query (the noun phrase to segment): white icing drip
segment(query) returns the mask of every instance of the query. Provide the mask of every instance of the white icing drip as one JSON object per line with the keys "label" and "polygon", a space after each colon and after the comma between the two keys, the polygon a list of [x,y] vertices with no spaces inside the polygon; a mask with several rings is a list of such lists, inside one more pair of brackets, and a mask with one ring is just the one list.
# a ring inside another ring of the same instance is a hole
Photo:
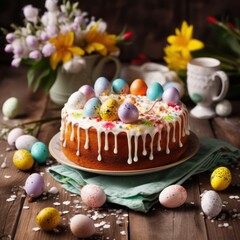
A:
{"label": "white icing drip", "polygon": [[118,153],[117,142],[117,135],[119,135],[115,133],[114,136],[114,154],[117,154]]}
{"label": "white icing drip", "polygon": [[176,142],[176,121],[172,123],[173,125],[173,133],[172,142]]}
{"label": "white icing drip", "polygon": [[146,156],[147,155],[146,146],[146,135],[145,133],[142,137],[143,143],[143,153],[142,151],[143,156]]}
{"label": "white icing drip", "polygon": [[161,151],[161,144],[162,134],[162,130],[163,126],[159,126],[158,129],[158,141],[157,150],[160,151]]}
{"label": "white icing drip", "polygon": [[71,128],[73,128],[71,130],[70,141],[74,141],[74,124],[71,124]]}
{"label": "white icing drip", "polygon": [[89,139],[88,128],[86,128],[85,131],[85,135],[86,135],[84,148],[87,149],[89,148]]}
{"label": "white icing drip", "polygon": [[66,147],[66,138],[63,142],[63,147]]}
{"label": "white icing drip", "polygon": [[131,137],[132,137],[128,132],[127,134],[128,148],[128,158],[127,162],[128,164],[132,164],[132,154],[131,151],[132,153],[131,142]]}
{"label": "white icing drip", "polygon": [[97,160],[100,161],[102,160],[101,151],[101,131],[99,130],[97,130],[97,134],[98,144],[98,155]]}
{"label": "white icing drip", "polygon": [[179,122],[178,120],[179,128],[179,147],[182,147],[183,145],[181,141],[182,134],[181,136],[181,134],[182,130],[181,132],[182,127],[181,124],[182,120],[180,116],[179,118]]}
{"label": "white icing drip", "polygon": [[155,133],[151,135],[151,140],[150,147],[150,151],[149,160],[153,160],[154,159],[153,154],[153,144],[154,138],[156,133]]}
{"label": "white icing drip", "polygon": [[109,132],[105,131],[105,143],[104,150],[107,151],[109,150],[109,146],[108,135]]}
{"label": "white icing drip", "polygon": [[134,139],[135,149],[134,147],[135,151],[133,161],[136,162],[138,161],[138,157],[137,153],[138,149],[138,137],[140,136],[135,135]]}
{"label": "white icing drip", "polygon": [[167,132],[167,136],[166,149],[166,154],[169,154],[170,152],[169,145],[170,131],[169,123],[167,123],[166,126]]}
{"label": "white icing drip", "polygon": [[[78,126],[77,131],[77,151],[76,155],[79,156],[80,156],[80,129],[81,131],[80,126]],[[74,132],[74,129],[72,129],[72,132]]]}

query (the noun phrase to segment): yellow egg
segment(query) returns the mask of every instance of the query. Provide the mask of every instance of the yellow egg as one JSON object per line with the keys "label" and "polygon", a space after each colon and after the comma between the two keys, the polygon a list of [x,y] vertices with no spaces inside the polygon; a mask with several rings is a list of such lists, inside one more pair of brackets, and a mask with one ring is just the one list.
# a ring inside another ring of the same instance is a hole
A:
{"label": "yellow egg", "polygon": [[225,167],[219,167],[212,172],[210,180],[211,185],[214,190],[219,191],[225,190],[230,184],[232,179],[231,173],[229,169]]}
{"label": "yellow egg", "polygon": [[34,160],[31,155],[30,152],[24,149],[20,149],[15,152],[13,156],[13,162],[16,167],[21,170],[27,170],[31,169],[34,163]]}
{"label": "yellow egg", "polygon": [[103,103],[100,108],[100,115],[103,120],[108,121],[113,121],[118,119],[118,103],[115,99],[111,98],[110,98],[104,102]]}
{"label": "yellow egg", "polygon": [[60,220],[60,214],[58,210],[52,207],[48,207],[43,209],[37,214],[36,219],[37,223],[42,230],[47,231],[52,230],[59,224]]}

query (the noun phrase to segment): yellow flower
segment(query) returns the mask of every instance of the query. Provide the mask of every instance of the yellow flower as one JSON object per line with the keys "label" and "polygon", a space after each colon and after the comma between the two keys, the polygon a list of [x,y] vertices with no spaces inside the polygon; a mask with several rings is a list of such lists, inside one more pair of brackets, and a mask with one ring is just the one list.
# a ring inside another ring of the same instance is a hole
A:
{"label": "yellow flower", "polygon": [[178,71],[182,69],[186,69],[188,62],[190,61],[192,57],[190,52],[188,51],[175,51],[175,49],[171,46],[169,46],[165,48],[164,51],[166,55],[164,58],[170,70]]}
{"label": "yellow flower", "polygon": [[115,46],[117,41],[117,36],[113,34],[109,34],[106,32],[98,31],[98,24],[96,24],[92,26],[89,31],[86,35],[86,39],[87,45],[85,48],[86,52],[89,54],[91,54],[93,52],[99,52],[100,54],[105,56],[106,55],[110,52],[115,52],[119,51],[119,48]]}
{"label": "yellow flower", "polygon": [[66,34],[59,34],[58,37],[49,39],[49,40],[56,48],[56,49],[55,53],[52,54],[50,58],[50,64],[53,70],[55,70],[58,64],[58,63],[62,61],[64,63],[68,61],[72,58],[74,54],[78,55],[82,55],[84,54],[84,50],[83,49],[79,47],[73,46],[74,38],[74,34],[73,32],[69,32]]}
{"label": "yellow flower", "polygon": [[188,25],[186,21],[183,21],[181,28],[181,30],[180,31],[177,27],[175,31],[176,35],[170,35],[167,39],[168,43],[172,46],[174,50],[179,51],[184,51],[189,50],[187,51],[192,51],[200,49],[204,47],[204,44],[200,41],[196,39],[192,39],[193,30],[193,26],[192,25]]}

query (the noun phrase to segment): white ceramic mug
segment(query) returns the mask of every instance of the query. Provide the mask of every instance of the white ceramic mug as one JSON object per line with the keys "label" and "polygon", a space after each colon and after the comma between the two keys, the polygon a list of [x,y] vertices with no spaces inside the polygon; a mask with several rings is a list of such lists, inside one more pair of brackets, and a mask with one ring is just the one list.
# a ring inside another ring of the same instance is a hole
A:
{"label": "white ceramic mug", "polygon": [[195,117],[200,118],[206,119],[211,118],[215,116],[215,112],[213,108],[215,102],[221,101],[226,95],[228,90],[229,84],[228,78],[225,72],[219,70],[221,65],[220,61],[214,58],[201,57],[199,58],[195,58],[191,60],[188,64],[187,69],[187,87],[189,95],[193,102],[197,104],[191,111],[190,114]]}

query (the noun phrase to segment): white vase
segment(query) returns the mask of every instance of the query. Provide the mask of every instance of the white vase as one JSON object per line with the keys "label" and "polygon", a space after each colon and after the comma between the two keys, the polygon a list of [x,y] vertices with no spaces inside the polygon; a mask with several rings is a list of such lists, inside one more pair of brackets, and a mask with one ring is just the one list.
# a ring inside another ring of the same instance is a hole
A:
{"label": "white vase", "polygon": [[120,70],[120,64],[119,60],[115,57],[110,56],[104,57],[100,55],[92,55],[88,56],[85,56],[84,59],[86,63],[83,68],[77,73],[67,73],[64,69],[60,67],[57,74],[56,80],[49,92],[50,99],[55,103],[62,106],[66,103],[69,97],[72,93],[76,91],[83,85],[87,84],[93,86],[96,79],[102,75],[104,67],[107,62],[112,61],[116,65],[115,72],[113,79],[119,76]]}

